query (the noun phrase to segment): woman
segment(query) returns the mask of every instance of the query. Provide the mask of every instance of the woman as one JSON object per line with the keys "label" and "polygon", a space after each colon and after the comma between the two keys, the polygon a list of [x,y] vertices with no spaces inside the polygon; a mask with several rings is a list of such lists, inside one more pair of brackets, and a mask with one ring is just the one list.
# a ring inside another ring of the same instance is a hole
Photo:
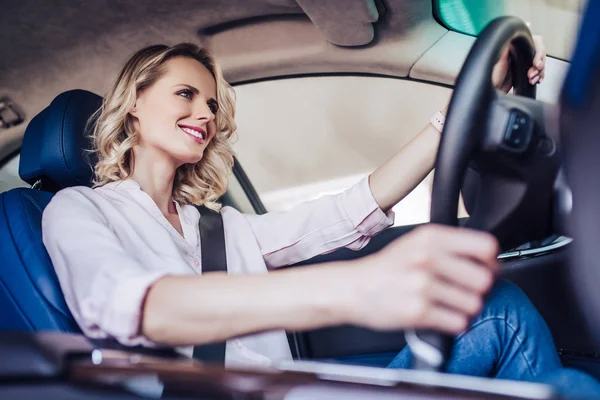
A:
{"label": "woman", "polygon": [[[98,113],[92,137],[99,162],[95,165],[95,188],[77,187],[61,190],[43,213],[43,237],[71,311],[84,333],[93,338],[111,337],[126,345],[170,345],[191,356],[192,346],[227,339],[226,365],[267,365],[291,358],[284,330],[303,330],[339,324],[355,324],[377,329],[432,328],[459,336],[450,365],[451,372],[516,379],[532,379],[561,367],[547,326],[527,299],[517,288],[504,283],[494,290],[486,308],[482,297],[488,292],[496,272],[498,247],[493,237],[485,233],[435,226],[420,228],[395,241],[380,252],[358,260],[324,264],[306,268],[267,272],[341,247],[360,249],[370,238],[393,223],[390,208],[414,188],[432,169],[440,134],[431,124],[397,155],[364,180],[343,193],[303,204],[288,212],[258,216],[242,214],[228,207],[221,209],[225,232],[228,273],[201,274],[198,222],[200,217],[194,203],[218,209],[217,199],[224,193],[232,166],[232,151],[228,142],[236,128],[232,93],[211,55],[191,44],[150,46],[137,52],[126,64]],[[544,78],[544,52],[539,51],[529,77],[532,84]],[[508,60],[507,52],[497,66],[494,81],[505,83]],[[406,349],[389,366],[406,368],[410,354]],[[395,174],[398,170],[406,171],[399,181]],[[469,320],[481,314],[469,329]]]}

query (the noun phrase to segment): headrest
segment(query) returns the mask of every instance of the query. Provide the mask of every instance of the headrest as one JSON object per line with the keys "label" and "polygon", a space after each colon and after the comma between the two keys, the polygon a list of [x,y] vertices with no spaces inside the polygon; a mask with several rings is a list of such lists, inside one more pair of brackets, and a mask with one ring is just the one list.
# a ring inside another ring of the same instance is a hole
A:
{"label": "headrest", "polygon": [[72,90],[63,93],[56,97],[49,106],[37,115],[30,123],[25,132],[22,144],[19,169],[19,175],[25,181],[32,184],[39,180],[59,189],[68,187],[81,185],[90,186],[93,174],[94,157],[85,151],[91,148],[89,133],[85,130],[88,119],[101,107],[102,98],[96,94],[83,90]]}

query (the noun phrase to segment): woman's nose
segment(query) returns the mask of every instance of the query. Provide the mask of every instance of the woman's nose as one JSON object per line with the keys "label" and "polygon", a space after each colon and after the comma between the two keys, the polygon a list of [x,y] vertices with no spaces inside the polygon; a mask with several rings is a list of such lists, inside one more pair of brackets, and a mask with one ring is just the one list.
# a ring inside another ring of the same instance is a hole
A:
{"label": "woman's nose", "polygon": [[208,104],[203,103],[196,107],[195,106],[193,118],[199,120],[206,120],[210,122],[215,119],[213,118],[215,117],[210,108]]}

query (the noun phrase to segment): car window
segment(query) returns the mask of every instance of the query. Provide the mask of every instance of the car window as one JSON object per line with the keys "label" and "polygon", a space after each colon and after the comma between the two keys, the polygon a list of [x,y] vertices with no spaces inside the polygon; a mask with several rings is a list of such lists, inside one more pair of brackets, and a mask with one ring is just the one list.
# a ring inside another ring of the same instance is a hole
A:
{"label": "car window", "polygon": [[20,157],[16,155],[3,164],[0,164],[0,193],[4,192],[17,187],[30,187],[27,183],[21,180],[18,173],[18,169]]}
{"label": "car window", "polygon": [[[445,87],[407,80],[366,76],[327,76],[274,80],[236,86],[237,101],[236,118],[238,125],[238,138],[234,145],[237,156],[268,210],[273,211],[286,210],[298,203],[341,191],[356,183],[384,162],[427,125],[431,116],[448,102],[451,91]],[[430,177],[394,208],[397,226],[428,222],[432,181]]]}
{"label": "car window", "polygon": [[[290,188],[269,191],[262,194],[261,199],[270,211],[276,210],[280,211],[288,209],[298,203],[341,191],[357,182],[368,174],[364,173],[323,182]],[[397,224],[409,224],[418,223],[428,220],[429,214],[430,181],[427,180],[422,184],[402,202],[400,214],[397,218]],[[29,187],[30,185],[20,179],[18,174],[19,156],[18,154],[0,167],[0,193],[19,187]],[[239,211],[250,214],[255,213],[237,178],[232,175],[230,179],[228,191]],[[285,181],[285,177],[279,177],[280,180]],[[265,173],[259,170],[254,173]],[[398,207],[394,210],[398,212]]]}
{"label": "car window", "polygon": [[243,213],[250,214],[256,214],[252,204],[250,201],[248,196],[245,192],[243,187],[237,177],[233,173],[229,180],[227,194],[234,204],[230,204],[233,206],[239,211]]}
{"label": "car window", "polygon": [[572,51],[582,10],[585,5],[586,0],[434,0],[434,11],[442,22],[450,29],[464,34],[476,35],[493,19],[500,16],[509,15],[516,16],[531,24],[532,31],[543,36],[548,55],[563,59],[569,59]]}

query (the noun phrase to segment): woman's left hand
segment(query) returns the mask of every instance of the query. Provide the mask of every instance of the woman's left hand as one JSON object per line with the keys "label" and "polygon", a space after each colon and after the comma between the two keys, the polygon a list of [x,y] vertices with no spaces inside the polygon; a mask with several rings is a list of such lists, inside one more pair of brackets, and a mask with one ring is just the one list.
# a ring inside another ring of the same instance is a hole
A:
{"label": "woman's left hand", "polygon": [[[495,87],[505,92],[507,92],[513,87],[512,74],[510,67],[510,46],[507,46],[499,60],[494,67],[492,75],[492,81]],[[544,46],[542,37],[539,35],[534,35],[533,38],[536,52],[533,60],[533,64],[527,73],[530,84],[534,85],[537,84],[542,83],[545,75],[546,57],[546,51]]]}

